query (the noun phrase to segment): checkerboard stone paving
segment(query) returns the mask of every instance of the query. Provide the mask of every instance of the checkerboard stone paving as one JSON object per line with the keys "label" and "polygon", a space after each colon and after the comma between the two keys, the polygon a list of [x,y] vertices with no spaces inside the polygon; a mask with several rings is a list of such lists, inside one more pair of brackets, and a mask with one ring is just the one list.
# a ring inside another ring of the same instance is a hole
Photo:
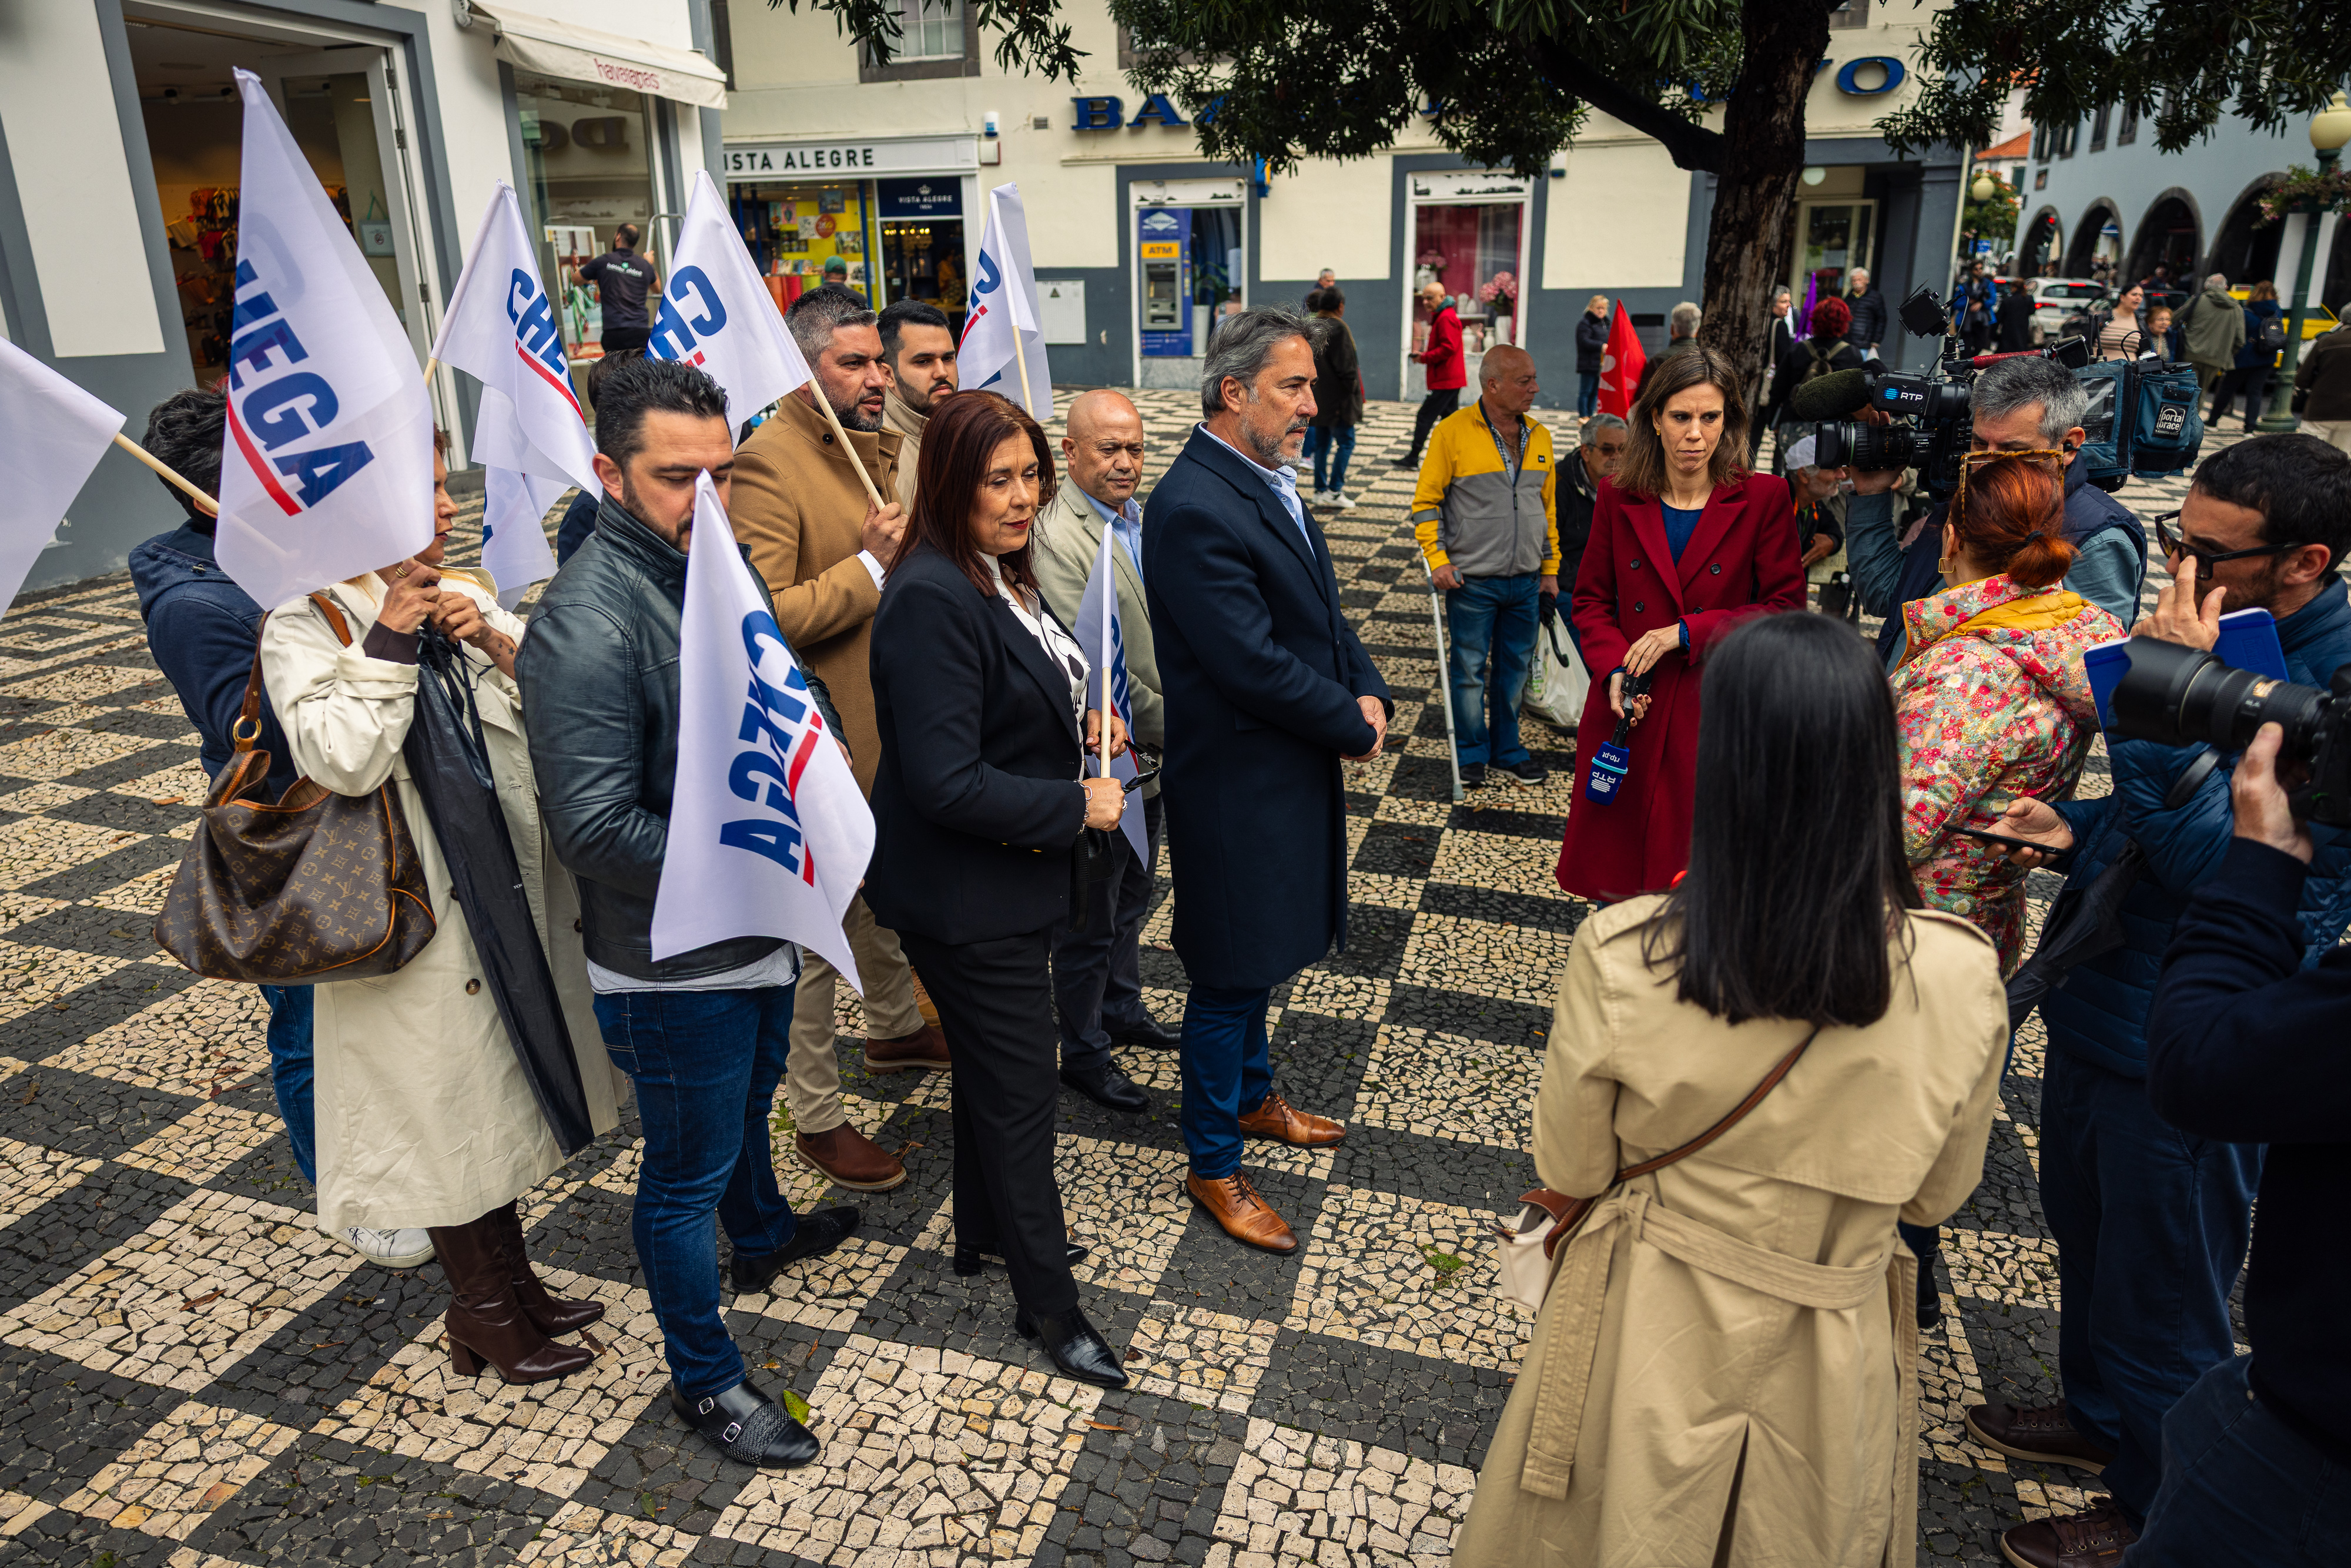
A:
{"label": "checkerboard stone paving", "polygon": [[[1559,894],[1550,873],[1568,803],[1573,737],[1527,721],[1552,782],[1450,800],[1427,593],[1406,525],[1411,472],[1395,467],[1413,408],[1372,404],[1355,455],[1356,510],[1322,514],[1348,609],[1398,699],[1388,756],[1347,768],[1353,940],[1275,995],[1277,1082],[1298,1104],[1348,1119],[1351,1137],[1332,1151],[1252,1150],[1264,1189],[1305,1239],[1287,1260],[1237,1248],[1184,1198],[1172,1055],[1123,1052],[1155,1108],[1128,1119],[1065,1095],[1060,1166],[1089,1311],[1128,1355],[1134,1385],[1111,1394],[1059,1378],[1016,1336],[1003,1275],[960,1281],[946,1269],[951,1155],[946,1082],[861,1072],[855,1000],[838,1012],[852,1120],[907,1156],[907,1184],[865,1198],[860,1236],[728,1312],[759,1379],[808,1399],[825,1455],[803,1471],[766,1475],[721,1461],[666,1413],[659,1343],[628,1236],[637,1145],[625,1124],[528,1199],[533,1251],[559,1290],[607,1301],[589,1372],[531,1388],[453,1375],[439,1334],[440,1272],[380,1270],[317,1234],[274,1107],[256,993],[190,976],[153,948],[149,926],[206,789],[193,735],[147,653],[132,591],[120,574],[26,598],[0,623],[0,1563],[226,1565],[306,1562],[1188,1564],[1426,1563],[1445,1558],[1519,1361],[1525,1322],[1496,1296],[1486,1228],[1535,1176],[1524,1148],[1554,978],[1585,906]],[[2019,1516],[2080,1503],[2073,1481],[1970,1444],[1959,1408],[1987,1393],[2040,1404],[2053,1396],[2057,1290],[2032,1170],[2042,1043],[2037,1025],[2020,1043],[1983,1186],[1950,1227],[1944,1327],[1927,1337],[1921,1558],[1996,1563],[1993,1531]],[[1164,896],[1145,932],[1144,976],[1153,1009],[1177,1018],[1184,984]],[[1156,475],[1196,417],[1182,393],[1142,393]],[[788,1164],[795,1205],[828,1201],[820,1177]],[[2126,491],[2144,514],[2177,504],[2178,483]],[[455,559],[477,549],[478,501],[461,522]]]}

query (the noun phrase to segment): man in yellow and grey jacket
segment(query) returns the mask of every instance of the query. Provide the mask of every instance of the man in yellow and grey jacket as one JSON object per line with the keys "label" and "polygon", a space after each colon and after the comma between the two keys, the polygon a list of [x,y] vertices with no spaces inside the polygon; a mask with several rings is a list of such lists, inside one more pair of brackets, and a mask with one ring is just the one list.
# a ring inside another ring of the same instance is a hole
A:
{"label": "man in yellow and grey jacket", "polygon": [[1556,524],[1556,461],[1550,431],[1526,416],[1540,389],[1533,361],[1525,350],[1504,345],[1483,355],[1479,401],[1438,423],[1419,472],[1411,517],[1434,581],[1446,594],[1450,655],[1448,686],[1463,786],[1479,787],[1490,768],[1513,783],[1532,786],[1548,779],[1520,740],[1518,709],[1528,682],[1542,600],[1557,596],[1561,554]]}

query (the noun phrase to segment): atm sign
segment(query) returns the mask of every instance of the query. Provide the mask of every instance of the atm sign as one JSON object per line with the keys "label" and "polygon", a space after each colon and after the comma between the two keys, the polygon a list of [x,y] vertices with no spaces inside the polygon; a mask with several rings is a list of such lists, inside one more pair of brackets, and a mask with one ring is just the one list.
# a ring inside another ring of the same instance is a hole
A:
{"label": "atm sign", "polygon": [[1140,253],[1144,259],[1180,259],[1181,242],[1144,240],[1140,243]]}

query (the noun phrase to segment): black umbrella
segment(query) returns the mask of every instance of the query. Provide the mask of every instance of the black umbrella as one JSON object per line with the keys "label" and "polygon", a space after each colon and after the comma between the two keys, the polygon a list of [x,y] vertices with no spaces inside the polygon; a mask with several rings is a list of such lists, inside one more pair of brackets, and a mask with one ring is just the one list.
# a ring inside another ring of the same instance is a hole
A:
{"label": "black umbrella", "polygon": [[2123,945],[2121,904],[2148,864],[2144,852],[2135,840],[2126,840],[2118,855],[2085,886],[2067,885],[2052,905],[2040,944],[2006,984],[2011,1033],[2020,1029],[2048,993],[2064,984],[2073,967]]}
{"label": "black umbrella", "polygon": [[538,934],[491,770],[465,650],[429,623],[421,628],[415,712],[402,749],[413,781],[425,805],[496,1005],[541,1113],[567,1157],[591,1142],[593,1131],[572,1042]]}

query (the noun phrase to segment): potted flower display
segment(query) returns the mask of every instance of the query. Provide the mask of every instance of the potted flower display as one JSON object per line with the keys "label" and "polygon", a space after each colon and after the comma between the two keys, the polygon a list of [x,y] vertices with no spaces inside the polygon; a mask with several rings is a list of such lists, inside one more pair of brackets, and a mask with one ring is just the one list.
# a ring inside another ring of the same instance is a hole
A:
{"label": "potted flower display", "polygon": [[1490,307],[1494,320],[1494,342],[1499,345],[1514,342],[1513,328],[1518,285],[1513,274],[1509,271],[1498,271],[1490,280],[1479,287],[1479,298]]}

